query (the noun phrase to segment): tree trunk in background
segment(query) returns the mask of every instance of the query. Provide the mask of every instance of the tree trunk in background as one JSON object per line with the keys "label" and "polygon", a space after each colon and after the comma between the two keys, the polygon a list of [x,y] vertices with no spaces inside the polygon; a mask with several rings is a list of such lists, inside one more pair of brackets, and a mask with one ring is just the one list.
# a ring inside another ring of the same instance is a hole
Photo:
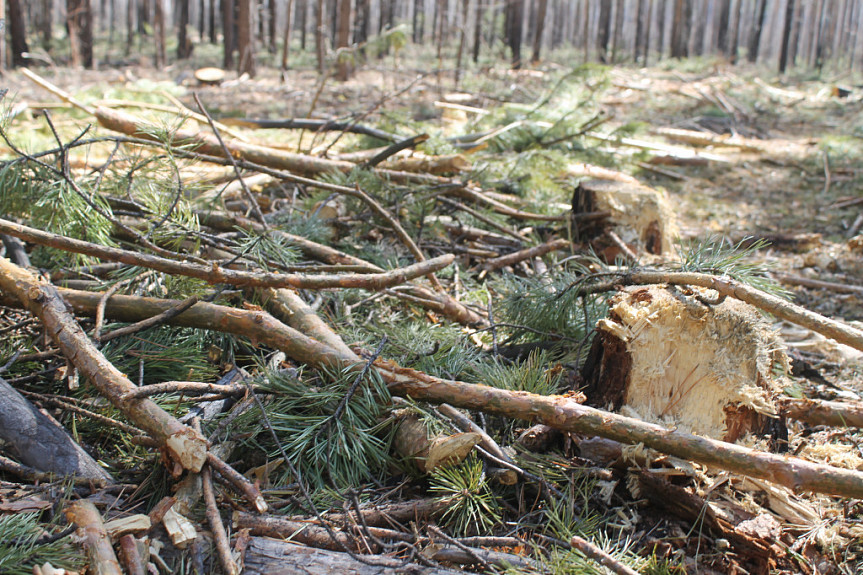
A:
{"label": "tree trunk in background", "polygon": [[155,59],[155,65],[157,69],[163,68],[166,64],[165,31],[165,23],[164,0],[155,0],[154,29],[156,46]]}
{"label": "tree trunk in background", "polygon": [[691,15],[689,29],[690,35],[688,41],[688,54],[699,56],[703,55],[704,49],[704,39],[707,19],[706,6],[700,3],[695,3],[690,10]]}
{"label": "tree trunk in background", "polygon": [[277,0],[269,0],[268,7],[268,24],[269,54],[277,54],[277,19],[278,13]]}
{"label": "tree trunk in background", "polygon": [[53,0],[41,0],[39,8],[37,12],[38,16],[36,26],[37,26],[42,47],[46,52],[50,53],[52,46],[53,5]]}
{"label": "tree trunk in background", "polygon": [[206,0],[198,0],[198,28],[200,41],[203,43],[204,39],[207,35],[206,24],[207,24],[206,15]]}
{"label": "tree trunk in background", "polygon": [[661,60],[664,54],[666,35],[666,0],[661,0],[657,11],[658,43],[658,59]]}
{"label": "tree trunk in background", "polygon": [[137,31],[139,35],[150,35],[146,27],[151,23],[150,16],[151,11],[150,8],[150,0],[137,0]]}
{"label": "tree trunk in background", "polygon": [[79,67],[92,68],[93,62],[92,13],[89,0],[67,0],[67,22],[71,50],[72,66]]}
{"label": "tree trunk in background", "polygon": [[760,44],[761,35],[766,16],[766,10],[767,0],[758,0],[756,19],[753,24],[753,28],[749,43],[747,57],[749,62],[754,63],[757,61]]}
{"label": "tree trunk in background", "polygon": [[481,45],[482,35],[483,7],[483,0],[476,0],[473,44],[472,57],[473,62],[477,65],[479,57]]}
{"label": "tree trunk in background", "polygon": [[823,65],[823,60],[825,41],[824,26],[825,20],[829,17],[828,15],[827,8],[828,0],[822,0],[820,8],[820,12],[816,26],[816,33],[814,45],[814,66],[821,72]]}
{"label": "tree trunk in background", "polygon": [[796,65],[796,61],[799,47],[801,23],[800,18],[805,3],[795,2],[795,11],[793,17],[793,21],[791,37],[788,58],[792,66]]}
{"label": "tree trunk in background", "polygon": [[[368,41],[369,37],[371,13],[371,0],[357,0],[356,13],[353,42],[357,44],[364,44]],[[365,48],[361,48],[362,51],[365,52]]]}
{"label": "tree trunk in background", "polygon": [[716,43],[718,49],[722,54],[727,54],[728,48],[728,31],[730,20],[731,0],[719,0],[717,7],[719,14],[718,24],[717,28]]}
{"label": "tree trunk in background", "polygon": [[463,55],[467,40],[467,22],[469,14],[469,8],[470,0],[462,0],[460,35],[455,74],[455,83],[457,87],[460,82],[462,71]]}
{"label": "tree trunk in background", "polygon": [[308,12],[309,0],[299,0],[300,12],[300,32],[301,50],[305,51],[307,43]]}
{"label": "tree trunk in background", "polygon": [[635,18],[636,22],[636,31],[633,58],[633,62],[638,63],[641,54],[644,32],[644,0],[638,0],[636,10],[636,14]]}
{"label": "tree trunk in background", "polygon": [[350,43],[352,0],[339,0],[338,9],[337,52],[337,71],[336,76],[339,81],[347,81],[350,77],[353,67],[352,58],[347,49]]}
{"label": "tree trunk in background", "polygon": [[488,27],[487,32],[485,35],[485,42],[489,47],[493,47],[495,44],[497,36],[496,37],[499,12],[497,0],[490,0],[491,23]]}
{"label": "tree trunk in background", "polygon": [[287,0],[285,23],[285,28],[283,42],[281,64],[281,69],[284,73],[288,68],[288,61],[291,38],[293,23],[293,18],[294,0]]}
{"label": "tree trunk in background", "polygon": [[540,61],[540,54],[545,26],[545,22],[547,11],[547,0],[538,0],[537,6],[535,32],[534,32],[532,56],[531,58],[532,62],[537,63]]}
{"label": "tree trunk in background", "polygon": [[192,53],[192,42],[188,35],[190,0],[177,0],[179,16],[177,26],[178,36],[177,59],[186,59],[190,57]]}
{"label": "tree trunk in background", "polygon": [[652,21],[653,5],[652,0],[647,0],[647,15],[645,33],[643,56],[643,66],[648,66],[649,62],[650,45]]}
{"label": "tree trunk in background", "polygon": [[787,65],[790,46],[791,31],[793,26],[795,7],[795,0],[787,0],[781,47],[779,62],[779,73],[784,75]]}
{"label": "tree trunk in background", "polygon": [[26,39],[26,28],[23,11],[19,0],[7,0],[8,25],[10,38],[11,47],[12,65],[15,67],[23,67],[27,65],[27,61],[23,55],[29,51]]}
{"label": "tree trunk in background", "polygon": [[216,44],[218,39],[217,36],[216,13],[217,12],[216,5],[217,0],[207,0],[208,4],[208,25],[210,44]]}
{"label": "tree trunk in background", "polygon": [[253,29],[252,6],[252,0],[239,0],[238,5],[237,32],[238,58],[238,75],[247,74],[251,77],[254,77],[256,72],[255,65],[255,49]]}
{"label": "tree trunk in background", "polygon": [[614,31],[613,29],[612,48],[611,63],[615,62],[617,58],[617,53],[620,45],[625,7],[625,0],[617,0],[615,4]]}
{"label": "tree trunk in background", "polygon": [[319,73],[323,74],[325,69],[324,36],[324,0],[317,0],[315,17],[315,43],[317,59],[317,68]]}
{"label": "tree trunk in background", "polygon": [[738,0],[737,6],[731,28],[732,32],[728,49],[729,60],[731,64],[735,64],[737,60],[740,32],[740,24],[742,8],[742,0]]}
{"label": "tree trunk in background", "polygon": [[329,33],[329,41],[331,46],[337,46],[338,21],[339,13],[339,4],[340,0],[328,0],[328,3],[325,9],[325,13],[330,16],[331,22],[326,31]]}
{"label": "tree trunk in background", "polygon": [[522,61],[521,54],[521,49],[524,15],[524,4],[523,0],[510,0],[507,4],[506,19],[505,25],[507,32],[507,37],[512,56],[512,69],[520,69]]}
{"label": "tree trunk in background", "polygon": [[414,10],[412,20],[412,35],[414,43],[419,44],[423,42],[425,25],[425,0],[414,0]]}
{"label": "tree trunk in background", "polygon": [[586,0],[582,2],[581,38],[582,48],[585,62],[589,61],[590,39],[590,2]]}
{"label": "tree trunk in background", "polygon": [[135,10],[135,0],[129,0],[126,10],[126,21],[127,29],[126,33],[125,56],[129,57],[131,53],[134,40],[135,24],[134,20]]}
{"label": "tree trunk in background", "polygon": [[222,4],[222,16],[223,38],[224,49],[223,56],[223,68],[228,69],[233,68],[234,62],[233,54],[234,48],[234,0],[221,0]]}
{"label": "tree trunk in background", "polygon": [[598,28],[597,41],[598,59],[603,63],[608,63],[608,45],[611,35],[611,30],[612,22],[611,18],[612,4],[610,0],[600,2],[600,7]]}
{"label": "tree trunk in background", "polygon": [[688,48],[689,32],[691,20],[691,5],[688,0],[675,0],[674,10],[671,34],[671,58],[684,58],[688,56]]}

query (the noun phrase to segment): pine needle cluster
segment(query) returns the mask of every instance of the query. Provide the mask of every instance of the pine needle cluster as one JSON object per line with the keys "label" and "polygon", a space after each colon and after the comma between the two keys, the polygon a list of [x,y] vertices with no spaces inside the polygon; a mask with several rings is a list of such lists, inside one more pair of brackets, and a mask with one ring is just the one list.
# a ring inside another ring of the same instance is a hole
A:
{"label": "pine needle cluster", "polygon": [[73,570],[83,564],[83,558],[69,536],[43,544],[45,530],[38,520],[38,513],[19,513],[0,516],[0,573],[12,575],[32,575],[34,565],[41,565],[47,562],[58,568]]}
{"label": "pine needle cluster", "polygon": [[705,239],[695,240],[680,243],[678,249],[681,261],[678,270],[685,272],[694,272],[724,275],[755,288],[771,294],[786,298],[790,297],[790,292],[769,276],[769,266],[762,262],[754,262],[752,257],[757,251],[768,248],[770,243],[763,239],[744,238],[735,244],[725,239],[713,235]]}
{"label": "pine needle cluster", "polygon": [[[320,370],[315,377],[299,377],[295,372],[265,370],[257,382],[275,396],[264,403],[269,421],[291,463],[302,474],[302,478],[292,477],[287,469],[275,482],[281,486],[300,480],[315,490],[329,486],[338,490],[356,487],[376,477],[391,463],[389,449],[391,428],[387,408],[389,393],[380,376],[372,372],[362,381],[352,396],[346,396],[357,376],[353,370],[334,371]],[[257,409],[251,409],[236,419],[229,429],[229,433],[248,436],[248,445],[264,452],[272,459],[281,458],[281,449],[273,441]],[[343,410],[335,417],[341,405]]]}
{"label": "pine needle cluster", "polygon": [[459,465],[436,468],[430,477],[430,492],[447,502],[448,506],[442,517],[442,521],[457,535],[464,536],[489,532],[501,519],[498,503],[492,492],[483,468],[483,463],[473,455]]}

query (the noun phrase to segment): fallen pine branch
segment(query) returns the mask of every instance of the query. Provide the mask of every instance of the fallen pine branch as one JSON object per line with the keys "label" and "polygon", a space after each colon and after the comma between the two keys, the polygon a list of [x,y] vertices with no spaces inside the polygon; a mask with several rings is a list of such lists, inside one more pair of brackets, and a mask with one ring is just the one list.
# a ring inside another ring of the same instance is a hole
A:
{"label": "fallen pine branch", "polygon": [[[379,359],[375,364],[393,393],[432,403],[441,403],[544,424],[560,430],[603,437],[629,444],[641,443],[657,451],[713,467],[772,482],[799,491],[809,491],[849,497],[863,497],[863,473],[810,462],[802,459],[761,452],[737,445],[691,434],[582,405],[571,399],[560,396],[544,396],[437,378]],[[349,356],[301,333],[261,311],[239,309],[199,302],[182,315],[172,319],[171,324],[243,335],[282,351],[295,360],[318,366],[357,366],[356,355]],[[137,321],[176,305],[176,301],[127,296],[113,296],[106,306],[106,316],[121,321]],[[60,289],[64,299],[80,314],[93,315],[101,294]]]}
{"label": "fallen pine branch", "polygon": [[67,520],[76,525],[78,538],[86,549],[90,562],[90,570],[100,575],[122,575],[122,570],[112,547],[110,538],[106,530],[101,516],[93,503],[87,500],[78,500],[68,506],[65,513]]}
{"label": "fallen pine branch", "polygon": [[811,399],[800,399],[783,397],[776,400],[780,415],[815,425],[825,425],[842,428],[847,427],[863,428],[863,402],[848,402],[822,401]]}
{"label": "fallen pine branch", "polygon": [[372,290],[381,290],[447,267],[455,259],[451,253],[401,268],[378,274],[309,275],[299,274],[279,274],[264,272],[249,272],[220,267],[215,264],[209,267],[188,262],[181,262],[151,255],[138,253],[57,235],[0,219],[0,231],[27,241],[75,253],[85,254],[103,259],[157,270],[165,273],[197,278],[212,284],[228,284],[238,286],[271,287],[292,287],[298,289],[361,288]]}
{"label": "fallen pine branch", "polygon": [[606,282],[573,284],[572,289],[576,289],[581,294],[611,291],[622,285],[648,285],[663,284],[696,286],[716,290],[720,298],[730,296],[745,302],[773,315],[814,331],[863,352],[863,331],[833,319],[826,317],[780,298],[725,276],[720,276],[702,273],[637,270],[621,274],[614,274],[614,279]]}
{"label": "fallen pine branch", "polygon": [[124,400],[124,395],[134,388],[133,384],[99,352],[66,308],[64,301],[53,286],[39,282],[33,274],[13,264],[4,258],[0,258],[0,289],[18,300],[22,306],[40,319],[48,333],[63,353],[75,366],[83,377],[87,378],[98,390],[133,422],[159,442],[182,468],[198,472],[206,459],[207,445],[205,439],[170,415],[149,399]]}

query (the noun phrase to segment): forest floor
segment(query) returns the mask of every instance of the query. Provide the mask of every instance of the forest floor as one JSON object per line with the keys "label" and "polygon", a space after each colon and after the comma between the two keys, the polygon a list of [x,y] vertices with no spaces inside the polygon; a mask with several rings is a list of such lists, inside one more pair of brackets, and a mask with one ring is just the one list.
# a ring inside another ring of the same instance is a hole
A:
{"label": "forest floor", "polygon": [[[759,78],[759,70],[695,64],[654,66],[646,69],[567,70],[559,66],[517,71],[494,68],[468,73],[457,86],[451,74],[422,73],[389,57],[377,68],[367,64],[347,82],[324,81],[312,69],[290,71],[285,79],[277,71],[261,69],[256,79],[230,77],[220,86],[204,86],[194,80],[192,69],[40,70],[38,72],[88,105],[103,99],[166,103],[171,95],[196,112],[195,92],[213,117],[231,126],[230,119],[348,118],[407,137],[424,131],[432,136],[425,148],[431,153],[450,150],[445,139],[531,116],[543,127],[539,140],[575,125],[592,126],[576,138],[548,147],[509,140],[497,144],[508,156],[509,169],[489,156],[494,150],[465,153],[476,173],[463,176],[485,183],[498,181],[499,189],[517,188],[525,211],[550,214],[566,211],[580,178],[570,165],[588,163],[635,176],[642,184],[664,191],[675,213],[681,241],[708,242],[714,236],[732,244],[762,238],[771,243],[751,256],[756,265],[768,267],[798,305],[863,328],[863,88],[804,77],[786,80]],[[784,540],[798,564],[784,560],[773,564],[778,572],[853,573],[863,562],[860,540],[861,501],[801,497],[793,500],[808,510],[797,515],[773,511],[792,538]],[[790,353],[810,379],[796,378],[809,398],[860,401],[863,396],[863,353],[782,321],[774,325]],[[643,519],[653,524],[637,526],[642,537],[646,529],[654,545],[648,552],[668,560],[664,572],[674,572],[673,564],[706,574],[743,566],[714,556],[660,517],[646,511]],[[57,99],[14,71],[5,75],[8,108],[30,106],[7,126],[11,137],[30,151],[50,148],[50,134],[42,127],[26,133],[39,117],[28,115],[43,103]],[[238,129],[254,141],[331,156],[370,146],[370,143],[352,135],[327,148],[338,135]],[[837,453],[823,456],[835,465],[863,470],[858,443],[863,437],[820,426],[793,429],[798,453],[803,442],[837,443]],[[70,137],[91,119],[62,109],[51,112],[62,133]],[[696,145],[663,128],[697,131],[712,142]],[[825,536],[824,526],[843,513],[842,528]],[[542,238],[566,233],[561,223],[549,223]],[[340,334],[351,344],[357,336],[357,325]],[[791,516],[808,518],[806,527],[791,527]],[[654,543],[663,536],[675,553]],[[21,316],[3,315],[1,328]],[[831,510],[812,520],[808,511]],[[833,285],[804,286],[808,279]]]}

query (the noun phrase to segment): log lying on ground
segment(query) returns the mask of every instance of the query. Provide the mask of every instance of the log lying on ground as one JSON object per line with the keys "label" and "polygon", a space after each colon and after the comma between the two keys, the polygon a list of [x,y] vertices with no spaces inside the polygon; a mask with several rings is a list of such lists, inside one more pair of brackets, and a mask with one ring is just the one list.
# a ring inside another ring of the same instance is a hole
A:
{"label": "log lying on ground", "polygon": [[29,272],[16,266],[4,258],[0,258],[0,290],[13,296],[34,315],[40,318],[48,334],[83,376],[96,386],[100,393],[119,409],[134,423],[157,440],[183,469],[199,472],[206,458],[207,446],[206,440],[148,399],[125,400],[123,396],[135,386],[101,354],[67,310],[64,302],[53,286],[41,283]]}
{"label": "log lying on ground", "polygon": [[113,479],[81,446],[74,442],[62,427],[30,403],[0,376],[0,437],[21,462],[40,471],[56,474],[58,477],[75,476],[88,479],[97,484],[113,483]]}
{"label": "log lying on ground", "polygon": [[[740,446],[675,430],[582,405],[563,396],[543,396],[436,378],[395,364],[378,360],[375,365],[394,393],[433,403],[447,403],[454,406],[541,423],[562,430],[605,437],[629,444],[640,443],[655,450],[710,466],[773,482],[798,491],[808,491],[858,498],[863,497],[863,473],[757,451]],[[283,351],[295,360],[319,366],[357,366],[356,356],[348,356],[285,325],[265,312],[244,310],[200,302],[181,315],[171,319],[170,324],[234,333]],[[139,321],[177,305],[177,301],[112,295],[107,304],[104,316],[121,321]],[[61,289],[64,298],[79,314],[93,315],[102,294]]]}
{"label": "log lying on ground", "polygon": [[409,563],[384,555],[363,555],[360,559],[356,559],[345,553],[305,547],[292,543],[263,537],[253,537],[245,553],[245,566],[244,573],[248,575],[293,575],[297,573],[308,575],[329,575],[333,573],[349,573],[357,575],[390,575],[394,573],[408,573],[418,575],[456,575],[465,572],[439,567],[429,567],[414,563]]}
{"label": "log lying on ground", "polygon": [[[678,235],[676,220],[671,204],[663,193],[645,186],[628,182],[605,180],[588,180],[580,183],[574,192],[572,200],[572,211],[574,240],[588,242],[606,261],[613,262],[621,252],[620,248],[605,237],[608,231],[612,231],[636,253],[647,253],[656,255],[672,253],[673,243]],[[598,213],[608,213],[607,218],[584,222],[578,218],[579,214]]]}
{"label": "log lying on ground", "polygon": [[[278,170],[285,170],[298,174],[316,175],[331,172],[349,172],[357,166],[353,163],[288,152],[270,147],[231,140],[224,143],[231,156]],[[93,112],[101,125],[113,131],[157,142],[158,125],[116,110],[98,106]],[[188,129],[180,129],[171,133],[170,146],[193,147],[196,153],[221,157],[225,157],[225,150],[215,136]],[[429,175],[377,169],[378,174],[393,181],[403,183],[427,183],[432,184],[446,182],[444,179]]]}
{"label": "log lying on ground", "polygon": [[637,413],[640,419],[676,426],[688,431],[732,442],[749,433],[763,434],[776,413],[775,399],[783,390],[772,374],[774,366],[787,364],[779,338],[756,309],[738,300],[727,298],[717,304],[706,305],[707,290],[688,291],[657,286],[627,288],[609,299],[609,316],[597,322],[597,334],[582,372],[586,385],[584,391],[590,405]]}

